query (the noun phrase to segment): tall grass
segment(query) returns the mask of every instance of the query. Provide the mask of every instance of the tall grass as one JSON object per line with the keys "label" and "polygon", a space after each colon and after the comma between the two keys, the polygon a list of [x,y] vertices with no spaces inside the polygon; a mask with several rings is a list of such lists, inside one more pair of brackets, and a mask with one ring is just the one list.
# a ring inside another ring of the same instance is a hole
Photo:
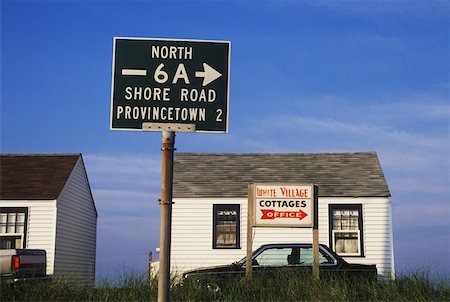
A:
{"label": "tall grass", "polygon": [[[285,271],[278,274],[267,276],[256,276],[250,281],[240,278],[235,278],[219,284],[214,280],[203,280],[206,282],[198,282],[194,280],[189,280],[183,284],[172,282],[170,293],[171,300],[176,301],[450,301],[450,287],[449,280],[445,278],[432,282],[428,271],[421,271],[382,282],[372,282],[368,280],[348,280],[340,278],[323,278],[317,282],[308,275],[301,275],[289,271]],[[115,282],[105,280],[95,287],[83,285],[68,279],[54,279],[48,282],[34,283],[23,283],[13,286],[6,284],[1,284],[0,301],[157,301],[157,278],[147,280],[146,276],[133,273],[128,273],[120,276],[119,280]]]}

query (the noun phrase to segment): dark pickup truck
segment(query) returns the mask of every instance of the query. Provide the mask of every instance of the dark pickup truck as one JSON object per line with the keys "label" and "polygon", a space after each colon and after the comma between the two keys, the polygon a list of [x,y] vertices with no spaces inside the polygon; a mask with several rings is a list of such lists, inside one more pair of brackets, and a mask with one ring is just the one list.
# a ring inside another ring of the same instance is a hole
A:
{"label": "dark pickup truck", "polygon": [[0,270],[2,282],[14,282],[22,280],[34,280],[46,278],[46,251],[38,249],[7,249],[5,250],[0,250]]}
{"label": "dark pickup truck", "polygon": [[[312,271],[312,244],[291,243],[289,244],[267,244],[262,246],[253,252],[252,259],[252,270],[254,274],[269,273],[274,273],[278,271],[289,269],[298,273],[304,275],[304,272]],[[377,270],[375,265],[357,264],[353,264],[349,263],[331,250],[325,245],[319,245],[319,270],[321,276],[331,276],[351,278],[365,278],[377,280]],[[198,281],[205,279],[219,279],[221,280],[245,275],[246,267],[246,260],[244,257],[242,260],[226,265],[202,268],[188,271],[183,274],[184,279],[194,279]]]}

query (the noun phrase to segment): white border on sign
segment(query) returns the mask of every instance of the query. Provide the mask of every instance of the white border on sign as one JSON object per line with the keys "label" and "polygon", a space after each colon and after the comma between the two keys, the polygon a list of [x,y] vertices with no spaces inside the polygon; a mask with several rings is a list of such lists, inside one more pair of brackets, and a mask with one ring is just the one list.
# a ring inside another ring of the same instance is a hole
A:
{"label": "white border on sign", "polygon": [[191,42],[195,43],[198,42],[221,43],[225,43],[229,44],[228,59],[227,100],[226,130],[222,131],[215,131],[197,130],[194,132],[203,133],[228,133],[229,125],[229,109],[230,87],[230,82],[231,50],[231,41],[219,40],[207,40],[185,39],[157,38],[132,37],[113,37],[113,48],[112,65],[111,88],[111,93],[110,116],[110,130],[117,131],[123,131],[146,132],[142,129],[120,128],[112,128],[113,118],[114,79],[115,77],[115,60],[116,44],[116,40],[120,39],[131,40],[137,40],[160,41],[168,41]]}

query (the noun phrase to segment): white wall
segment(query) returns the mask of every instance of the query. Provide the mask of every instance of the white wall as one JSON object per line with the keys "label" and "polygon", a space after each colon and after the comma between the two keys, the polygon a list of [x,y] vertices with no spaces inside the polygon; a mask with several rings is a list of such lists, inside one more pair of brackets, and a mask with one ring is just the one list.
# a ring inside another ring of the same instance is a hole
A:
{"label": "white wall", "polygon": [[362,204],[363,216],[363,233],[364,251],[365,257],[343,257],[350,263],[377,264],[378,273],[387,276],[394,274],[394,262],[392,232],[392,223],[390,217],[391,206],[389,198],[319,198],[319,207],[320,217],[326,216],[319,222],[320,242],[329,245],[328,232],[328,206],[330,203],[335,204]]}
{"label": "white wall", "polygon": [[94,204],[81,158],[80,157],[57,201],[56,239],[55,254],[55,275],[62,276],[69,276],[73,278],[78,278],[91,283],[95,282],[96,244],[96,232],[97,218]]}
{"label": "white wall", "polygon": [[[171,260],[172,270],[181,271],[192,268],[230,263],[244,257],[246,253],[247,219],[247,199],[198,199],[176,198],[173,207]],[[379,274],[388,275],[393,274],[394,270],[392,240],[392,226],[390,220],[390,203],[388,198],[319,198],[319,242],[329,246],[328,206],[330,203],[337,204],[362,204],[363,212],[363,236],[365,257],[344,257],[347,261],[353,263],[376,264]],[[213,204],[240,204],[240,219],[240,249],[212,249]],[[312,242],[312,229],[270,228],[254,228],[253,250],[266,243]]]}
{"label": "white wall", "polygon": [[[246,221],[242,218],[247,216],[247,212],[246,207],[242,207],[243,199],[216,199],[212,200],[198,199],[174,199],[172,218],[171,264],[172,266],[172,271],[182,271],[191,268],[222,264],[227,264],[236,261],[245,256],[246,236]],[[213,223],[213,204],[241,204],[241,208],[240,212],[241,218],[241,231],[240,235],[241,249],[212,249]]]}
{"label": "white wall", "polygon": [[27,229],[28,229],[25,248],[34,249],[45,249],[47,254],[47,274],[50,275],[54,273],[54,262],[55,240],[56,216],[56,200],[0,200],[0,207],[28,207],[28,214]]}

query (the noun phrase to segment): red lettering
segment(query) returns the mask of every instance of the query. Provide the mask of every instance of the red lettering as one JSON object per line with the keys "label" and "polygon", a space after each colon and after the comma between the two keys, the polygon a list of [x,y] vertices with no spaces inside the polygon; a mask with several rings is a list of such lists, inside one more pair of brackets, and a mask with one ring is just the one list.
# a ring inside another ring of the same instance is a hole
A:
{"label": "red lettering", "polygon": [[256,192],[257,197],[276,197],[276,190],[274,189],[264,189],[258,188],[257,187]]}
{"label": "red lettering", "polygon": [[281,192],[283,197],[296,198],[304,198],[308,197],[309,193],[309,191],[307,188],[305,189],[292,188],[280,187]]}

